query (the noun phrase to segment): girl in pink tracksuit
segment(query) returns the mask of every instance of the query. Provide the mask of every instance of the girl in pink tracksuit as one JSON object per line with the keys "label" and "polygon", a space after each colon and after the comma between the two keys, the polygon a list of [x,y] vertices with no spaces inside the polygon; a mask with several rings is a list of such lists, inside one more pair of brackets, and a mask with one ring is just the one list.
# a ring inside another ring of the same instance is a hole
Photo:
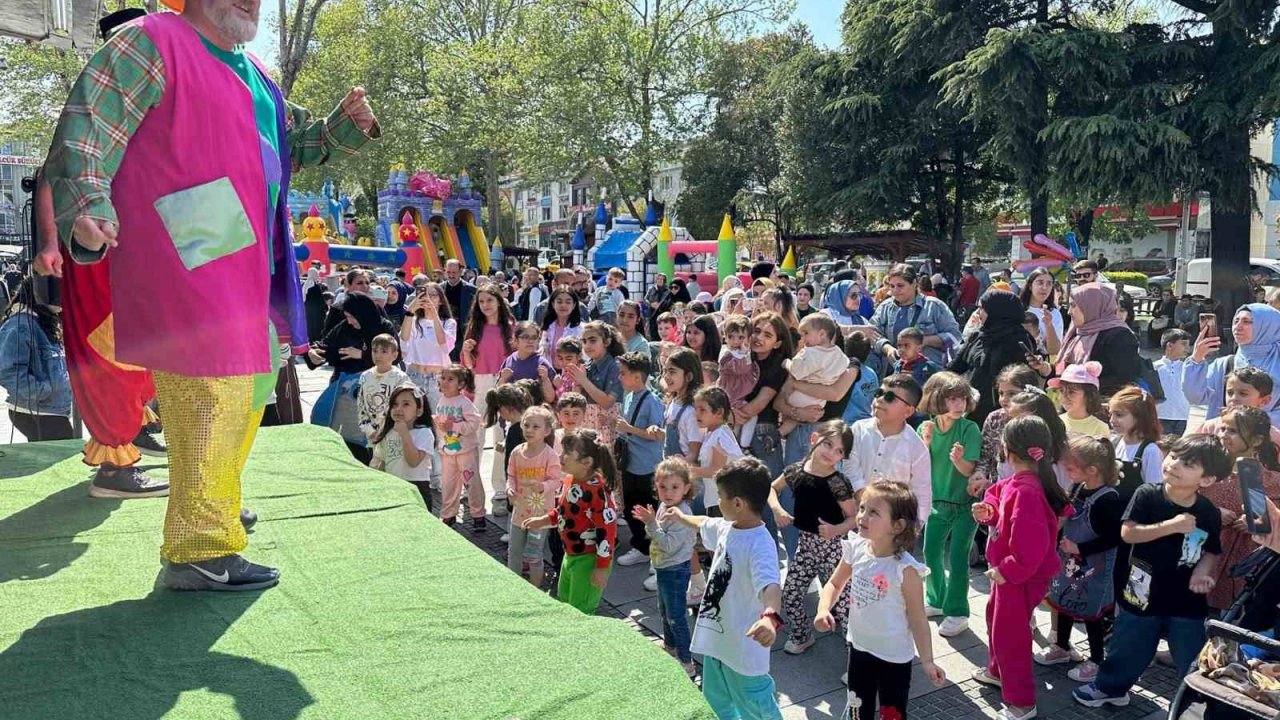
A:
{"label": "girl in pink tracksuit", "polygon": [[986,608],[990,654],[988,667],[975,672],[974,679],[1001,688],[1005,707],[998,715],[999,720],[1030,720],[1036,716],[1031,619],[1034,608],[1044,599],[1048,586],[1060,567],[1056,546],[1059,518],[1068,504],[1054,472],[1051,452],[1053,437],[1046,423],[1037,416],[1020,416],[1009,421],[1001,434],[1007,461],[1015,473],[997,482],[986,491],[983,501],[972,507],[975,520],[992,528],[987,550],[992,591]]}

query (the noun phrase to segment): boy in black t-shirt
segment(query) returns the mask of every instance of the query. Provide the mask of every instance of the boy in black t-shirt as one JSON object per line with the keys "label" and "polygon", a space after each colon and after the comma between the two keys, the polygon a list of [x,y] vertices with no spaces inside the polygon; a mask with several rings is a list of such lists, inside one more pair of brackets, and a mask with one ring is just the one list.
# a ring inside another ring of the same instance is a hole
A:
{"label": "boy in black t-shirt", "polygon": [[1177,671],[1187,673],[1205,641],[1204,622],[1208,608],[1205,595],[1212,590],[1220,546],[1221,513],[1211,502],[1200,496],[1198,490],[1230,475],[1231,462],[1216,436],[1192,435],[1175,441],[1163,463],[1163,484],[1141,486],[1135,494],[1123,518],[1122,539],[1133,546],[1124,587],[1116,587],[1117,609],[1113,635],[1095,681],[1077,689],[1072,696],[1085,706],[1128,705],[1130,688],[1153,658],[1161,635],[1167,636]]}

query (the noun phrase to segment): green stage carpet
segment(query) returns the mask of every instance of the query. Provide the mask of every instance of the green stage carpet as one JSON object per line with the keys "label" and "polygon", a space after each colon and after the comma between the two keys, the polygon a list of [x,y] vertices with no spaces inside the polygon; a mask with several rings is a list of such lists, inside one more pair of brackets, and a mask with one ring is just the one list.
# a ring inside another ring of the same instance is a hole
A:
{"label": "green stage carpet", "polygon": [[309,426],[263,429],[251,455],[245,479],[246,504],[262,517],[245,555],[282,569],[282,585],[261,593],[176,593],[154,588],[165,500],[91,500],[77,442],[0,446],[0,718],[7,720],[150,720],[154,718],[288,720],[292,718],[414,720],[549,718],[572,720],[714,718],[695,687],[662,650],[617,620],[584,616],[536,591],[430,515],[411,486],[356,464],[334,432]]}

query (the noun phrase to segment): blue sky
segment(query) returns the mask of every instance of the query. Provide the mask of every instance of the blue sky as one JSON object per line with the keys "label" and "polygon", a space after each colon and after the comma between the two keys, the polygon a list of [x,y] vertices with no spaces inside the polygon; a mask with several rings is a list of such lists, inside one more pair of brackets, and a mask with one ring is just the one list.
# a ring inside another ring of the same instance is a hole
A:
{"label": "blue sky", "polygon": [[[797,0],[797,7],[793,14],[793,18],[809,26],[818,44],[830,48],[837,48],[840,43],[839,19],[844,6],[844,0]],[[257,38],[249,44],[249,50],[273,65],[277,59],[278,38],[275,29],[278,4],[268,0],[262,4],[260,12],[260,30]]]}

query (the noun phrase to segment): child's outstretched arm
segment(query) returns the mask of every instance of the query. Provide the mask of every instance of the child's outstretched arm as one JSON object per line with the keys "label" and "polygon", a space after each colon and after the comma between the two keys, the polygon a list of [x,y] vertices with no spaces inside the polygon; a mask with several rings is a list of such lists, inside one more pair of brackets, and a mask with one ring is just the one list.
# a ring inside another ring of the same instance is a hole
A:
{"label": "child's outstretched arm", "polygon": [[941,686],[945,681],[945,673],[941,668],[934,664],[931,637],[924,604],[923,581],[918,571],[911,567],[903,568],[902,589],[906,606],[908,622],[922,666],[922,670],[935,686]]}
{"label": "child's outstretched arm", "polygon": [[663,515],[659,519],[660,522],[673,521],[677,521],[696,529],[700,529],[705,522],[709,519],[707,516],[686,514],[678,507],[673,506],[666,509]]}
{"label": "child's outstretched arm", "polygon": [[842,559],[837,565],[831,576],[821,589],[819,602],[814,621],[814,625],[817,630],[824,632],[834,631],[835,621],[830,610],[844,590],[851,576],[852,569],[850,565]]}

